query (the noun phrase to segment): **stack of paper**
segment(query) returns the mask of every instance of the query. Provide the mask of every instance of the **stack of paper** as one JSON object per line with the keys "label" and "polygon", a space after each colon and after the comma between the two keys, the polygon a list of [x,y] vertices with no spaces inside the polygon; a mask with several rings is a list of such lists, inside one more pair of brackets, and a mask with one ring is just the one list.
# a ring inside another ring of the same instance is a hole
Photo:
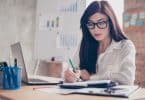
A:
{"label": "stack of paper", "polygon": [[[93,86],[100,86],[100,84],[103,85],[101,84],[110,84],[111,81],[107,80],[102,80],[100,81],[88,81],[84,82],[68,83],[64,83],[55,87],[49,88],[39,88],[38,90],[49,93],[65,94],[82,94],[89,95],[104,96],[110,96],[123,97],[127,98],[132,95],[132,94],[136,92],[135,91],[139,89],[139,86],[137,86],[131,85],[133,86],[127,85],[120,85],[105,87],[104,88],[92,87]],[[108,85],[104,85],[106,86]]]}

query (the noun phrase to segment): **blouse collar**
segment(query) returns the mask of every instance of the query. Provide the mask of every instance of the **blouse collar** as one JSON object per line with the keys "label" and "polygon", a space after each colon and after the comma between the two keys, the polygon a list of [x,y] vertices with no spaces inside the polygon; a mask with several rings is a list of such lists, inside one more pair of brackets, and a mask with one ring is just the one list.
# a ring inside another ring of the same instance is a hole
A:
{"label": "blouse collar", "polygon": [[111,52],[116,49],[121,49],[121,41],[117,42],[116,41],[112,39],[110,46],[106,49],[106,52]]}

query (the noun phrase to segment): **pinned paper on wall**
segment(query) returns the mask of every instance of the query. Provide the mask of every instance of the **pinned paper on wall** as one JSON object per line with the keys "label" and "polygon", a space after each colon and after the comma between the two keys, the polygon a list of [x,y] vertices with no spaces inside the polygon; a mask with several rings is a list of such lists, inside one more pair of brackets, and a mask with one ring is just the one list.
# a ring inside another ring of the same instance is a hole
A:
{"label": "pinned paper on wall", "polygon": [[128,21],[129,19],[129,14],[126,14],[123,16],[125,21]]}
{"label": "pinned paper on wall", "polygon": [[145,12],[140,12],[139,14],[139,18],[142,19],[144,19],[145,17]]}
{"label": "pinned paper on wall", "polygon": [[130,25],[133,26],[137,25],[136,24],[136,19],[131,19],[130,21]]}
{"label": "pinned paper on wall", "polygon": [[139,14],[136,13],[132,14],[131,19],[137,19],[138,15]]}
{"label": "pinned paper on wall", "polygon": [[137,22],[137,26],[141,27],[142,25],[143,27],[143,20],[141,19],[140,18]]}
{"label": "pinned paper on wall", "polygon": [[129,21],[124,23],[124,27],[127,28],[130,26],[130,22]]}

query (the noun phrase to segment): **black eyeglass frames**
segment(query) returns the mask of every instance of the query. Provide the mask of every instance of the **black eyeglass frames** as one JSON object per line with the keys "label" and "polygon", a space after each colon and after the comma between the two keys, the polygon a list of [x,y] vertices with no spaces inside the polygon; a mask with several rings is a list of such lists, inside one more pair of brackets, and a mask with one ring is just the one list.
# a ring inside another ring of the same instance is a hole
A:
{"label": "black eyeglass frames", "polygon": [[105,29],[106,28],[108,24],[108,20],[101,20],[103,21],[99,21],[95,23],[91,21],[88,21],[86,25],[88,28],[89,29],[95,29],[95,25],[96,26],[100,29]]}

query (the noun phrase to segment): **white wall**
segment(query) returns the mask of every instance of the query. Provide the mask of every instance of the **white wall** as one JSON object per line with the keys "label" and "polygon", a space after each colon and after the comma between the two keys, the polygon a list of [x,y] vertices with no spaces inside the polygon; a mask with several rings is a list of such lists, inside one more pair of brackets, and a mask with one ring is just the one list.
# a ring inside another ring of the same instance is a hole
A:
{"label": "white wall", "polygon": [[26,54],[25,56],[29,57],[32,56],[34,43],[35,24],[36,1],[37,0],[0,0],[0,61],[5,61],[9,62],[10,54],[10,44],[14,43],[19,41],[25,46]]}

